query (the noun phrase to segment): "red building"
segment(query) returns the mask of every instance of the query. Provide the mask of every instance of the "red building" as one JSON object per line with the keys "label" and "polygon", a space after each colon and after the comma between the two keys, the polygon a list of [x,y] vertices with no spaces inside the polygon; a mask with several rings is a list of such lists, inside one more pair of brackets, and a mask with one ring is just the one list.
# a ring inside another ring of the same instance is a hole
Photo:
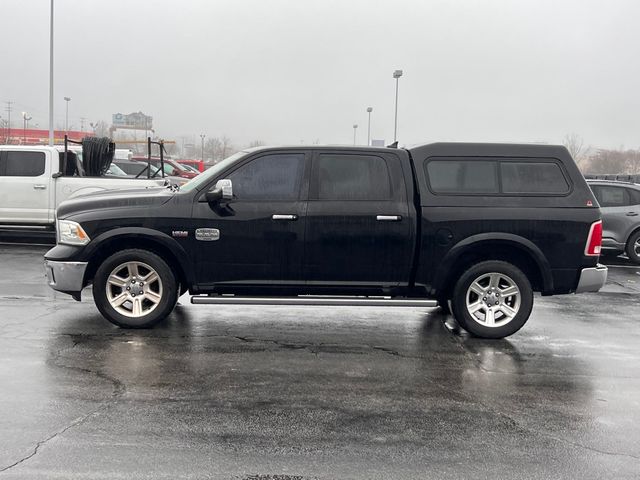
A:
{"label": "red building", "polygon": [[[38,129],[4,128],[0,130],[0,144],[29,145],[35,145],[48,144],[49,130]],[[87,136],[94,136],[93,132],[69,131],[67,133],[69,139],[78,141]],[[59,144],[64,143],[64,139],[65,131],[61,130],[54,130],[54,143]]]}

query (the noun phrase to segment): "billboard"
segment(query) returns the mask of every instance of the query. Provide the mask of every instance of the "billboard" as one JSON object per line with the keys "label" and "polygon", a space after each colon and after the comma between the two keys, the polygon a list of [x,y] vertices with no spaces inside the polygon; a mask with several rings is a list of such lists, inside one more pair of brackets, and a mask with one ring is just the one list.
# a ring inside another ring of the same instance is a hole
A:
{"label": "billboard", "polygon": [[113,128],[120,129],[120,128],[129,129],[152,130],[153,128],[152,117],[144,114],[141,112],[136,112],[128,114],[117,113],[112,115],[112,124]]}

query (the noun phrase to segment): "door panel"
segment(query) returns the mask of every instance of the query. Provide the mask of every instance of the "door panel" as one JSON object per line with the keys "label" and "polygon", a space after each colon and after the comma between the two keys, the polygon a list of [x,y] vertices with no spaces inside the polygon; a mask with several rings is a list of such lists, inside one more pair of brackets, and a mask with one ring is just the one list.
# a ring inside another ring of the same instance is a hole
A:
{"label": "door panel", "polygon": [[50,222],[50,188],[51,179],[50,164],[46,160],[46,153],[34,151],[7,150],[0,152],[0,222],[4,223],[41,224],[46,224]]}
{"label": "door panel", "polygon": [[294,285],[303,283],[302,268],[303,257],[306,201],[300,199],[306,195],[306,175],[308,160],[304,152],[272,154],[251,158],[226,177],[233,181],[234,199],[226,205],[213,205],[200,201],[194,203],[192,222],[193,229],[218,229],[219,240],[200,240],[193,236],[190,240],[196,260],[195,268],[199,284],[204,285],[231,283],[255,285]]}
{"label": "door panel", "polygon": [[305,276],[310,285],[347,285],[394,286],[408,283],[411,262],[413,254],[413,240],[414,231],[409,214],[405,187],[398,158],[391,156],[385,156],[321,152],[314,156],[311,175],[310,196],[307,210],[306,247],[304,266]]}

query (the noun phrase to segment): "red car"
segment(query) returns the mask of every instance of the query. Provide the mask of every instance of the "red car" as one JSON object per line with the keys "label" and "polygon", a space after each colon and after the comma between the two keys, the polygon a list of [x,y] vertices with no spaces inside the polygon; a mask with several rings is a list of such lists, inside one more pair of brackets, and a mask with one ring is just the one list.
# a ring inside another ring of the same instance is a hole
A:
{"label": "red car", "polygon": [[204,162],[203,160],[193,159],[180,159],[175,161],[179,162],[178,163],[192,167],[196,169],[200,172],[203,172],[205,169]]}
{"label": "red car", "polygon": [[[173,159],[164,159],[164,171],[166,175],[173,176],[177,176],[190,179],[198,175],[198,174],[188,169]],[[160,165],[160,157],[151,157],[150,162],[152,167],[158,168]],[[149,159],[143,156],[133,156],[131,160],[147,163]]]}

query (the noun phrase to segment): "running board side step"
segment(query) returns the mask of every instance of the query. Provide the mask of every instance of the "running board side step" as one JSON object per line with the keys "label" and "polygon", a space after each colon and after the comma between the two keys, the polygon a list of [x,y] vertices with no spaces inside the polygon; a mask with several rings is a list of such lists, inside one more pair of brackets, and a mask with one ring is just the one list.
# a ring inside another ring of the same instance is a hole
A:
{"label": "running board side step", "polygon": [[385,297],[333,297],[311,296],[281,297],[254,297],[232,296],[221,296],[217,295],[213,296],[198,295],[191,297],[191,304],[256,305],[297,305],[320,306],[381,306],[404,307],[415,307],[434,308],[438,306],[438,301],[430,299],[416,299],[404,298],[396,299]]}

